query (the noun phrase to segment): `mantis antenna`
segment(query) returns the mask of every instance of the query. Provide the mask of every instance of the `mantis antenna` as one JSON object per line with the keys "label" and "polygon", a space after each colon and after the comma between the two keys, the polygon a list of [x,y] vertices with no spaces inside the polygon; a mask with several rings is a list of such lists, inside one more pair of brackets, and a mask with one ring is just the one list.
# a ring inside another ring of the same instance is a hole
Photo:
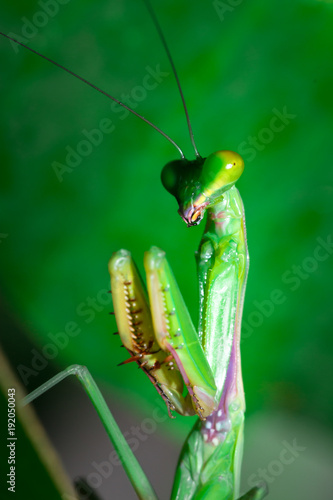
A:
{"label": "mantis antenna", "polygon": [[22,43],[18,41],[6,34],[0,31],[0,35],[1,35],[39,56],[70,74],[96,90],[108,98],[114,101],[127,110],[149,125],[158,132],[164,137],[178,150],[180,154],[182,159],[185,159],[184,153],[176,143],[164,132],[162,130],[147,119],[114,97],[109,94],[79,75],[44,55]]}
{"label": "mantis antenna", "polygon": [[188,110],[185,102],[185,98],[183,93],[178,75],[169,49],[167,43],[160,25],[153,8],[149,0],[143,0],[148,10],[157,31],[166,53],[173,71],[174,76],[176,80],[180,95],[182,100],[183,106],[185,113],[191,142],[195,152],[196,157],[199,158],[201,157],[197,149],[189,116]]}

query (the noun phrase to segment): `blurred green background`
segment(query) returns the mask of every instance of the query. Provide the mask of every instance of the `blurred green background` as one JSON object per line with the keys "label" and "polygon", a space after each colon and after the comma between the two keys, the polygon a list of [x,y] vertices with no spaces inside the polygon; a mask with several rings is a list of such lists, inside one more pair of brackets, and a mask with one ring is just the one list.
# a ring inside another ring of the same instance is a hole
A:
{"label": "blurred green background", "polygon": [[[331,2],[308,0],[213,2],[162,0],[154,4],[181,79],[200,153],[205,156],[219,149],[239,150],[245,159],[245,172],[238,184],[245,205],[251,264],[244,310],[242,361],[249,422],[244,464],[244,490],[255,473],[278,459],[285,439],[297,440],[306,450],[279,474],[270,473],[271,498],[329,498],[333,415],[332,296],[333,240],[332,97],[332,38],[333,6]],[[1,179],[0,270],[4,320],[3,345],[28,392],[48,379],[49,374],[74,363],[85,364],[110,396],[112,409],[142,421],[158,405],[154,388],[135,366],[116,367],[126,356],[117,337],[114,319],[107,314],[112,310],[107,263],[112,252],[120,248],[130,249],[142,272],[143,253],[153,244],[165,249],[192,316],[197,322],[197,294],[194,254],[204,227],[187,229],[177,213],[176,201],[161,188],[160,173],[164,163],[179,156],[171,145],[145,124],[110,107],[112,102],[35,55],[0,39],[1,135]],[[130,96],[134,108],[164,130],[193,158],[180,99],[164,50],[142,1],[126,0],[53,2],[49,15],[43,2],[2,0],[0,8],[1,30],[26,38],[28,45],[73,70],[121,100]],[[164,445],[174,443],[176,456],[182,439],[194,420],[178,418],[158,424],[157,453],[160,470],[164,469]],[[113,131],[93,136],[96,144],[84,142],[91,131],[104,125],[111,119]],[[60,390],[57,399],[47,399],[50,413],[68,406]],[[66,162],[67,153],[74,150],[76,167]],[[111,498],[132,498],[130,491]],[[105,499],[106,480],[98,490]],[[140,453],[148,454],[148,438]],[[164,475],[171,478],[174,461]],[[169,497],[163,486],[160,498]],[[114,473],[107,486],[113,487]]]}

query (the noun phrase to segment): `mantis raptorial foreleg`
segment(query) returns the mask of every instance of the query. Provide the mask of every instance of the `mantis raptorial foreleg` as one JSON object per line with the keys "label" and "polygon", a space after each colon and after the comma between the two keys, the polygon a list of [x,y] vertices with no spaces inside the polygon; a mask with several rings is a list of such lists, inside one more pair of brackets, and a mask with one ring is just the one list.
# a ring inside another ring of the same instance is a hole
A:
{"label": "mantis raptorial foreleg", "polygon": [[136,267],[132,260],[129,252],[122,250],[113,255],[109,263],[109,269],[111,277],[111,285],[113,294],[114,310],[116,315],[118,328],[123,344],[131,354],[131,358],[124,362],[137,361],[139,365],[147,375],[167,404],[168,410],[171,417],[171,410],[175,410],[185,415],[193,415],[194,411],[189,396],[185,400],[182,395],[183,389],[183,383],[179,372],[175,370],[172,379],[169,374],[175,368],[172,359],[160,347],[154,334],[153,323],[149,306],[147,293]]}
{"label": "mantis raptorial foreleg", "polygon": [[[149,308],[144,287],[128,252],[122,250],[113,256],[109,264],[112,294],[119,333],[124,345],[132,356],[131,360],[136,361],[148,375],[167,404],[169,410],[174,410],[184,415],[192,415],[196,413],[203,419],[213,412],[216,406],[215,396],[216,388],[210,368],[174,277],[163,252],[154,246],[145,256],[144,260],[151,308]],[[188,396],[183,398],[183,380],[188,390]]]}

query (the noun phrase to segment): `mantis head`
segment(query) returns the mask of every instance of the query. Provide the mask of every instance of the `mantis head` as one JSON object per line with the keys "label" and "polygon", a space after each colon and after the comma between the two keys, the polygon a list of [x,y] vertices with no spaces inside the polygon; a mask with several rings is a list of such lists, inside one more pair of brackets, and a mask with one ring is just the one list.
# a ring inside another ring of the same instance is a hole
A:
{"label": "mantis head", "polygon": [[203,217],[206,209],[220,202],[223,198],[223,194],[233,186],[242,174],[244,167],[244,163],[242,157],[237,153],[226,150],[211,153],[206,159],[201,158],[191,161],[184,159],[174,160],[166,164],[162,171],[161,177],[163,185],[169,193],[175,197],[179,205],[179,213],[188,226],[199,224]]}

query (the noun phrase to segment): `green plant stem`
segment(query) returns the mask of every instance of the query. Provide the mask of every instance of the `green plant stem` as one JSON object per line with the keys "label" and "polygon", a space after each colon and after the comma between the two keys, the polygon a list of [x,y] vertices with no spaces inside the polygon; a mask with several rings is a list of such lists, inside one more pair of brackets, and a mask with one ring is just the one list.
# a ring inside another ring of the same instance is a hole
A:
{"label": "green plant stem", "polygon": [[61,372],[33,391],[21,401],[23,405],[30,403],[70,375],[76,376],[83,386],[84,389],[96,410],[127,474],[139,498],[143,500],[159,500],[144,472],[129,446],[111,413],[97,385],[86,367],[78,365],[72,365],[65,370]]}

